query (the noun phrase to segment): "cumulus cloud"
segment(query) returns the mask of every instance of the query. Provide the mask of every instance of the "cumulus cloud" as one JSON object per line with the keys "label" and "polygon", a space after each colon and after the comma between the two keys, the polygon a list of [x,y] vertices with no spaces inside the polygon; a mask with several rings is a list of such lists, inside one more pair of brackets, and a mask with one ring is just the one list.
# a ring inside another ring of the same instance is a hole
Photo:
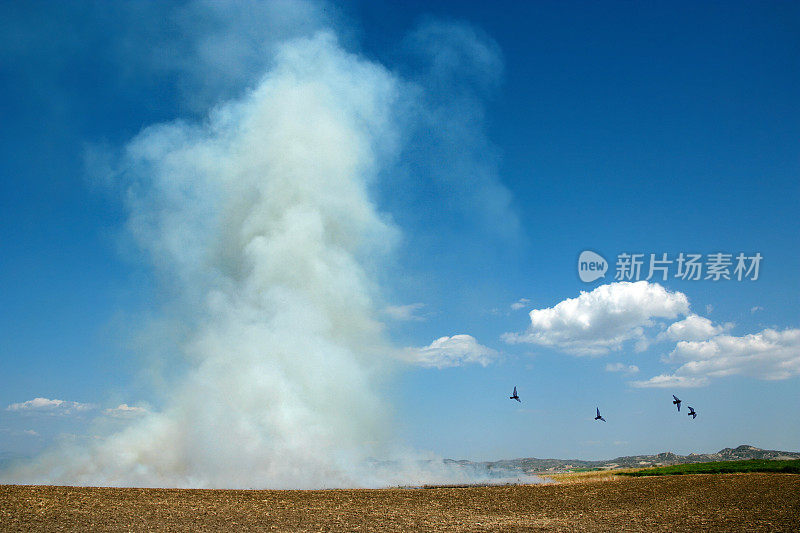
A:
{"label": "cumulus cloud", "polygon": [[460,334],[449,337],[445,336],[435,340],[430,345],[420,348],[407,348],[402,354],[402,358],[417,365],[429,367],[442,368],[460,366],[465,364],[476,363],[486,367],[498,357],[498,352],[478,343],[474,337],[464,334]]}
{"label": "cumulus cloud", "polygon": [[705,341],[680,341],[669,356],[667,361],[684,364],[675,372],[679,375],[718,377],[732,375],[744,375],[769,380],[786,379],[800,374],[800,329],[787,329],[780,331],[773,329],[766,329],[760,332],[743,336],[720,335]]}
{"label": "cumulus cloud", "polygon": [[696,341],[705,340],[721,333],[726,330],[731,328],[733,324],[719,325],[714,325],[711,320],[692,313],[683,320],[672,323],[660,337],[675,341]]}
{"label": "cumulus cloud", "polygon": [[602,285],[589,292],[582,291],[578,297],[564,300],[551,308],[535,309],[530,312],[531,324],[524,333],[505,333],[502,338],[508,343],[530,343],[554,348],[564,352],[579,355],[600,355],[620,349],[627,341],[635,341],[642,345],[646,344],[646,329],[655,325],[657,319],[672,319],[689,313],[689,300],[683,293],[669,291],[657,283],[640,282],[616,282]]}
{"label": "cumulus cloud", "polygon": [[92,404],[56,399],[50,399],[38,397],[31,400],[19,403],[13,403],[6,408],[7,411],[26,412],[36,412],[65,415],[72,414],[78,412],[86,411],[96,408]]}
{"label": "cumulus cloud", "polygon": [[414,303],[412,304],[393,306],[387,306],[383,311],[385,315],[394,320],[401,321],[422,321],[426,319],[417,313],[424,307],[424,303]]}
{"label": "cumulus cloud", "polygon": [[618,362],[616,363],[610,363],[606,364],[605,369],[608,372],[621,372],[627,374],[634,374],[639,372],[638,366],[634,365],[626,365],[622,363]]}
{"label": "cumulus cloud", "polygon": [[734,375],[741,375],[766,380],[781,380],[800,375],[800,329],[786,329],[782,331],[766,329],[758,333],[741,336],[719,335],[703,341],[680,341],[675,348],[663,361],[680,365],[674,373],[657,376],[646,381],[633,382],[635,387],[701,386],[708,384],[710,379]]}

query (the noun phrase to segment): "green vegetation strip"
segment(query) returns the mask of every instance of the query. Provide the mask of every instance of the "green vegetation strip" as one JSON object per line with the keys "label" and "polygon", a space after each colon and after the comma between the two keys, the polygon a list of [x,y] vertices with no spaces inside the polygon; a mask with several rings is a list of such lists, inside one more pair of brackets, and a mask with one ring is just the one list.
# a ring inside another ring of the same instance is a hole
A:
{"label": "green vegetation strip", "polygon": [[800,473],[800,460],[743,460],[741,461],[725,461],[687,464],[650,468],[631,472],[620,472],[619,475],[638,476],[650,476],[696,474],[740,473],[749,472],[755,472]]}

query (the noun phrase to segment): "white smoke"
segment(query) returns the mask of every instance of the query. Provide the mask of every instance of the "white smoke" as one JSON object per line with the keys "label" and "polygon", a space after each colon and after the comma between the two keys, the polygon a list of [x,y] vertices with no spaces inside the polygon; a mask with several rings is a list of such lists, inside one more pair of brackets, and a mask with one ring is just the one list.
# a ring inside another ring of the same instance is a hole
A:
{"label": "white smoke", "polygon": [[315,37],[286,42],[275,55],[272,67],[257,87],[238,100],[217,107],[202,125],[178,122],[147,128],[128,145],[123,165],[129,184],[130,229],[167,285],[191,311],[185,314],[193,332],[183,347],[192,367],[161,413],[148,413],[121,431],[88,448],[54,452],[10,474],[11,480],[26,482],[140,486],[296,488],[393,485],[480,480],[474,473],[400,451],[394,443],[379,392],[381,379],[394,363],[373,305],[377,291],[366,267],[388,252],[398,233],[370,200],[370,188],[383,165],[395,158],[399,137],[394,117],[402,83],[385,68],[342,50],[331,33],[319,33]]}
{"label": "white smoke", "polygon": [[383,221],[368,196],[368,187],[394,135],[390,112],[397,88],[394,78],[382,68],[342,52],[330,33],[286,44],[276,56],[275,66],[257,88],[240,100],[217,108],[206,123],[197,126],[179,122],[148,128],[129,145],[131,230],[170,283],[176,284],[187,304],[196,306],[196,330],[185,350],[195,366],[164,412],[150,416],[85,453],[53,481],[190,486],[314,486],[359,484],[351,469],[372,454],[369,443],[384,442],[381,402],[372,384],[386,365],[386,352],[372,308],[372,288],[359,259],[366,254],[373,255],[393,239],[393,229]]}

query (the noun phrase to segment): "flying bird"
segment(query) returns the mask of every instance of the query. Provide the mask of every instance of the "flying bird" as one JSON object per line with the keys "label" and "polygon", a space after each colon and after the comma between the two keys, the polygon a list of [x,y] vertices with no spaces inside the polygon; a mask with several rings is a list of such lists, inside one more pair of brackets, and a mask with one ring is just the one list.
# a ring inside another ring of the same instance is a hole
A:
{"label": "flying bird", "polygon": [[600,415],[599,408],[596,408],[597,415],[596,416],[594,419],[595,420],[601,420],[605,422],[607,421]]}
{"label": "flying bird", "polygon": [[675,401],[671,402],[677,406],[677,410],[680,411],[680,408],[681,400],[674,395],[673,396],[674,400]]}
{"label": "flying bird", "polygon": [[513,399],[519,402],[521,402],[521,401],[517,393],[516,385],[515,387],[514,385],[513,394],[513,395],[509,397],[509,399]]}
{"label": "flying bird", "polygon": [[693,408],[693,407],[690,406],[688,407],[689,411],[688,416],[692,416],[693,419],[695,419],[697,415],[697,414]]}

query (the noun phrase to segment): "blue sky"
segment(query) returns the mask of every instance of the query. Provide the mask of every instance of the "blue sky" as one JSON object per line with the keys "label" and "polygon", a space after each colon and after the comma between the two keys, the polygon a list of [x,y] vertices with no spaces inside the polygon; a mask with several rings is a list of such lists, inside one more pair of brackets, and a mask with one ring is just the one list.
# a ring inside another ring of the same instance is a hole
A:
{"label": "blue sky", "polygon": [[[130,201],[132,181],[150,179],[126,156],[135,139],[150,143],[153,124],[207,124],[210,109],[241,98],[280,63],[274,52],[283,43],[327,29],[337,36],[337,47],[367,66],[351,85],[371,75],[368,97],[392,94],[386,126],[374,118],[377,169],[366,187],[371,205],[389,227],[390,251],[354,251],[369,279],[372,313],[394,361],[377,389],[397,438],[411,447],[454,458],[493,459],[525,456],[603,458],[639,453],[712,451],[745,443],[776,449],[799,450],[800,372],[798,250],[800,99],[800,8],[788,2],[701,4],[450,2],[240,3],[217,9],[210,3],[42,4],[0,6],[0,139],[0,188],[2,304],[0,308],[0,451],[32,455],[58,441],[94,438],[171,404],[173,383],[183,380],[195,362],[179,354],[204,321],[186,311],[194,291],[171,279],[170,256],[157,256],[158,242],[136,233],[135,216],[156,212]],[[643,286],[613,284],[615,258],[621,253],[761,253],[758,281],[669,280]],[[577,257],[588,248],[612,263],[607,278],[585,284],[577,277]],[[701,413],[695,422],[675,412],[670,395],[676,394]],[[696,314],[690,335],[668,334],[668,327]],[[668,376],[667,387],[653,386],[655,376]],[[591,420],[598,405],[609,422]],[[507,399],[516,384],[523,403]],[[163,183],[147,194],[167,194]]]}

